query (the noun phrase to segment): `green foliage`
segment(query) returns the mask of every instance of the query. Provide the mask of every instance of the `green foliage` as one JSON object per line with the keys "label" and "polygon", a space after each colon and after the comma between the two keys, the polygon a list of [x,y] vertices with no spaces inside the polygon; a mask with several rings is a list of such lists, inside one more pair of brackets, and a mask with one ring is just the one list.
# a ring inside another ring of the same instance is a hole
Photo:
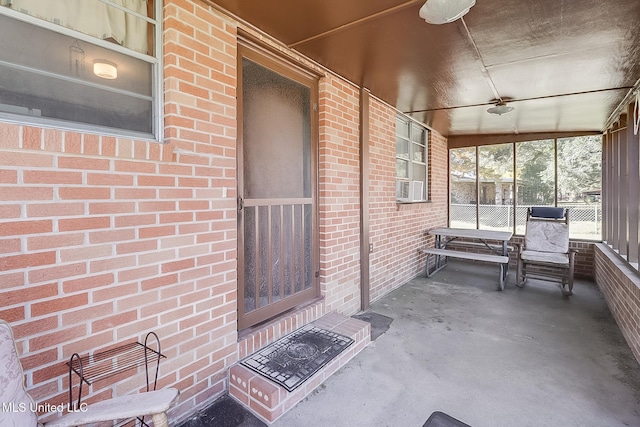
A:
{"label": "green foliage", "polygon": [[571,197],[575,199],[582,198],[582,193],[591,190],[599,190],[601,186],[602,160],[602,140],[600,135],[595,136],[590,136],[567,138],[558,140],[558,170],[559,196],[562,198]]}
{"label": "green foliage", "polygon": [[[557,139],[557,175],[559,200],[572,201],[584,200],[584,192],[601,190],[602,144],[601,135]],[[555,163],[554,140],[516,142],[516,176],[518,187],[518,204],[553,204],[555,196],[556,165]],[[481,180],[498,182],[513,177],[513,144],[509,143],[478,147],[478,167]],[[471,178],[475,178],[476,158],[476,151],[475,147],[450,150],[450,169],[453,176]]]}

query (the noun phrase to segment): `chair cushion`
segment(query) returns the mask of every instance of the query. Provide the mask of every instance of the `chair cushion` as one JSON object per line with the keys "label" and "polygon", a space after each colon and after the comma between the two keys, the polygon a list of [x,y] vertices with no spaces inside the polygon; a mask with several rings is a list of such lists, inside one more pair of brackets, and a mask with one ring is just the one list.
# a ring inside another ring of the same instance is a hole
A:
{"label": "chair cushion", "polygon": [[31,410],[33,402],[25,390],[24,385],[24,377],[10,325],[4,321],[0,319],[0,403],[12,405],[9,411],[4,410],[2,413],[2,426],[29,427],[37,425],[37,415]]}
{"label": "chair cushion", "polygon": [[567,253],[569,249],[569,229],[567,224],[559,222],[540,220],[530,220],[526,222],[525,245],[526,250],[542,252],[559,253]]}
{"label": "chair cushion", "polygon": [[524,250],[521,255],[522,260],[530,262],[541,262],[560,265],[568,267],[569,265],[569,258],[568,254],[545,252],[541,252],[528,250]]}

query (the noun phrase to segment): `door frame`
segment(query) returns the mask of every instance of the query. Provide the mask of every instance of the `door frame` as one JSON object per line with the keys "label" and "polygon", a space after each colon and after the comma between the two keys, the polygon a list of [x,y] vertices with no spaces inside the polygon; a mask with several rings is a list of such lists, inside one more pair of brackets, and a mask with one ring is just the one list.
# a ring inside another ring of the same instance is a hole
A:
{"label": "door frame", "polygon": [[[238,330],[241,331],[283,314],[297,306],[314,300],[320,297],[319,264],[318,169],[319,116],[318,112],[319,86],[319,78],[323,76],[312,69],[281,56],[272,48],[261,43],[250,35],[239,31],[237,62],[237,167],[238,220],[237,259],[237,298]],[[242,61],[244,57],[272,71],[309,88],[310,92],[310,145],[310,151],[312,215],[311,226],[311,241],[312,286],[280,301],[271,304],[263,309],[259,308],[249,313],[244,313],[244,254],[245,240],[241,209],[244,202],[244,184],[243,175],[244,165],[243,150],[244,146],[243,133],[243,108]]]}

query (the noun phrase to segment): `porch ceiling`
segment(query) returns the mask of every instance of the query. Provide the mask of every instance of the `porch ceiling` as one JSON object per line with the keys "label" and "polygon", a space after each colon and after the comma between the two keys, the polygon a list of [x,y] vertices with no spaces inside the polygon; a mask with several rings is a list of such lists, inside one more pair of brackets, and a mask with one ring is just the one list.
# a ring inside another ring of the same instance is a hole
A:
{"label": "porch ceiling", "polygon": [[[479,0],[463,19],[447,25],[429,25],[417,15],[425,0],[213,0],[216,4],[353,82],[370,90],[373,94],[445,135],[601,131],[640,77],[640,0],[535,0]],[[516,108],[511,114],[494,117],[486,112],[495,98],[502,98]]]}

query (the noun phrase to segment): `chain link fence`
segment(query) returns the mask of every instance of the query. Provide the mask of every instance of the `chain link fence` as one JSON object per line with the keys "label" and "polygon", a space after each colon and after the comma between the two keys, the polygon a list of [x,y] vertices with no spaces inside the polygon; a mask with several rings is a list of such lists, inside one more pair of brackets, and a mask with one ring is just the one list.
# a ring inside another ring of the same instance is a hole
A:
{"label": "chain link fence", "polygon": [[[600,203],[585,204],[581,203],[566,203],[558,205],[569,209],[570,229],[570,237],[576,239],[601,240],[602,207]],[[488,229],[510,231],[514,229],[514,207],[509,205],[478,205],[478,211],[480,218],[480,229]],[[451,227],[476,229],[476,204],[450,204],[450,219]],[[525,229],[527,206],[517,206],[515,214],[516,225],[515,230],[516,234],[524,234]]]}

